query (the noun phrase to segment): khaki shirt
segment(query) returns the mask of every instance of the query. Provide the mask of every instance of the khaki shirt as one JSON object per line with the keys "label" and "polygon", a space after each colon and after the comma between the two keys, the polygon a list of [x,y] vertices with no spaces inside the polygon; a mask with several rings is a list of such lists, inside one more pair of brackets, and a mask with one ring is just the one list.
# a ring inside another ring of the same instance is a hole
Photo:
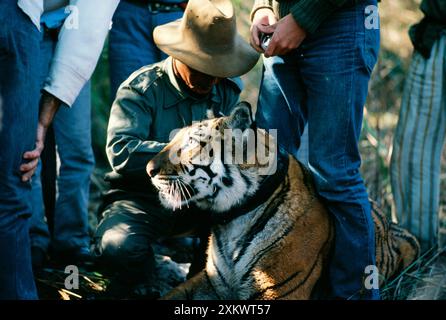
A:
{"label": "khaki shirt", "polygon": [[219,82],[205,98],[198,99],[191,96],[181,88],[174,74],[172,66],[172,57],[159,63],[143,67],[135,72],[120,86],[111,109],[108,130],[106,151],[108,159],[115,173],[137,177],[141,175],[147,176],[145,168],[149,160],[159,152],[168,143],[171,131],[190,125],[194,121],[200,121],[206,119],[207,109],[212,109],[216,117],[229,114],[238,101],[242,85],[239,79],[225,79]]}

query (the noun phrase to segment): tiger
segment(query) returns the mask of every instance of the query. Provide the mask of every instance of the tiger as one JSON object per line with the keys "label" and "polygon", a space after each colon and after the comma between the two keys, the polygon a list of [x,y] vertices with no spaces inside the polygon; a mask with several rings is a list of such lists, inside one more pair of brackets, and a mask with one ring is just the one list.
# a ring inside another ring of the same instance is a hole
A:
{"label": "tiger", "polygon": [[[208,213],[212,222],[211,232],[208,241],[206,264],[203,270],[168,293],[161,299],[260,300],[290,299],[295,300],[313,299],[317,294],[326,273],[335,233],[333,220],[316,192],[310,172],[301,163],[278,147],[274,135],[255,126],[250,105],[246,101],[238,104],[229,116],[205,120],[181,129],[160,153],[148,162],[146,170],[153,184],[159,191],[159,198],[164,207],[174,210],[183,206],[193,206]],[[408,267],[419,256],[419,245],[416,238],[407,231],[388,221],[381,211],[373,210],[376,235],[376,260],[381,283]],[[272,164],[260,159],[258,152],[248,153],[248,148],[253,145],[249,139],[254,140],[255,149],[263,148],[266,154],[278,154]],[[243,157],[241,161],[236,161],[235,145],[242,150]],[[242,132],[238,135],[225,135],[226,130]]]}

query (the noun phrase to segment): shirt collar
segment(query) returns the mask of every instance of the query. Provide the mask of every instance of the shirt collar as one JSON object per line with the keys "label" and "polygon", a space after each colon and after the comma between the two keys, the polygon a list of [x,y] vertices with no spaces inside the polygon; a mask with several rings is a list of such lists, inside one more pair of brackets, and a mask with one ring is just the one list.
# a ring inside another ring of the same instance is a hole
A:
{"label": "shirt collar", "polygon": [[173,61],[172,57],[168,57],[165,61],[163,65],[163,70],[165,74],[167,74],[170,85],[173,92],[174,96],[172,100],[165,104],[164,108],[168,108],[172,107],[176,104],[184,100],[189,99],[196,102],[207,100],[211,100],[213,102],[218,104],[221,103],[221,98],[218,94],[217,86],[220,84],[214,85],[209,95],[203,98],[198,98],[194,97],[186,92],[186,91],[182,89],[174,73],[173,66]]}

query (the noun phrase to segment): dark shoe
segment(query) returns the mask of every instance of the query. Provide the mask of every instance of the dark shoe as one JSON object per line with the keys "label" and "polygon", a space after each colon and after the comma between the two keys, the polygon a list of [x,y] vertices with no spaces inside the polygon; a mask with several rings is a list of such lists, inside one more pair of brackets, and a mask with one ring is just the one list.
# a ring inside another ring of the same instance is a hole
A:
{"label": "dark shoe", "polygon": [[160,298],[160,293],[152,289],[150,285],[146,284],[130,285],[120,281],[113,279],[107,287],[104,297],[106,299],[134,300],[154,300]]}
{"label": "dark shoe", "polygon": [[160,297],[160,293],[156,291],[153,290],[152,287],[146,284],[141,284],[143,285],[138,285],[133,288],[129,297],[130,299],[141,300],[152,300],[159,299]]}
{"label": "dark shoe", "polygon": [[32,246],[31,249],[31,253],[32,265],[34,272],[38,271],[43,268],[48,260],[48,257],[45,251],[45,250],[40,247],[36,246]]}
{"label": "dark shoe", "polygon": [[53,260],[58,263],[65,265],[69,265],[86,266],[94,264],[94,258],[90,251],[88,247],[81,247],[79,248],[71,249],[62,251],[54,252],[52,256]]}
{"label": "dark shoe", "polygon": [[76,250],[73,253],[73,255],[77,261],[84,263],[89,263],[93,262],[94,259],[93,256],[88,248],[84,247],[83,247]]}

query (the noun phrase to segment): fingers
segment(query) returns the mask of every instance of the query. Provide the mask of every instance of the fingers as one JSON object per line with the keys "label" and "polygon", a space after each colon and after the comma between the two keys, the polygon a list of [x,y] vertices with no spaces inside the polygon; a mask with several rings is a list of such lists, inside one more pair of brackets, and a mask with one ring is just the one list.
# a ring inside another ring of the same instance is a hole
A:
{"label": "fingers", "polygon": [[260,33],[270,34],[274,33],[275,29],[275,26],[273,25],[268,25],[258,24],[257,27]]}
{"label": "fingers", "polygon": [[273,34],[268,47],[265,51],[263,56],[268,57],[280,55],[285,55],[292,51],[300,46],[304,39],[304,37],[300,38],[292,39],[291,40],[283,37],[284,36],[277,32]]}
{"label": "fingers", "polygon": [[291,51],[293,50],[293,48],[287,47],[281,47],[280,44],[281,43],[273,42],[272,39],[267,49],[264,53],[264,56],[268,58],[269,57],[281,55],[285,55]]}
{"label": "fingers", "polygon": [[29,181],[29,180],[33,175],[37,168],[39,158],[37,158],[27,163],[20,166],[20,170],[23,174],[22,177],[22,181],[24,182]]}
{"label": "fingers", "polygon": [[274,56],[274,51],[272,47],[272,46],[271,42],[267,49],[264,53],[265,58],[268,58]]}
{"label": "fingers", "polygon": [[26,172],[31,170],[37,166],[39,159],[37,158],[25,164],[22,164],[20,167],[20,171],[22,172]]}
{"label": "fingers", "polygon": [[22,175],[22,181],[25,182],[30,180],[37,168],[38,163],[41,153],[43,149],[43,145],[41,143],[37,143],[38,145],[35,150],[29,151],[24,153],[23,158],[26,160],[30,160],[30,161],[20,166],[20,170],[23,174]]}
{"label": "fingers", "polygon": [[41,151],[37,149],[30,151],[24,153],[23,158],[27,160],[32,160],[40,157]]}
{"label": "fingers", "polygon": [[275,25],[278,21],[274,13],[272,13],[268,15],[268,21],[269,25]]}
{"label": "fingers", "polygon": [[277,35],[273,35],[270,41],[269,45],[264,53],[264,56],[268,58],[269,57],[282,54],[282,50],[280,46],[280,41],[279,43]]}
{"label": "fingers", "polygon": [[269,34],[274,32],[276,22],[277,22],[276,16],[272,10],[268,8],[262,8],[257,10],[254,16],[252,25],[251,30],[250,41],[251,45],[257,52],[261,53],[265,52],[264,51],[261,46],[260,39],[260,34],[265,33]]}
{"label": "fingers", "polygon": [[30,171],[29,171],[23,175],[22,176],[22,182],[25,182],[30,181],[30,180],[34,174],[36,170],[37,167],[35,168]]}
{"label": "fingers", "polygon": [[284,55],[288,53],[292,50],[292,48],[286,47],[282,47],[280,42],[276,41],[273,41],[273,39],[271,39],[269,46],[268,45],[266,52],[265,50],[264,56],[268,58],[269,57],[281,55]]}
{"label": "fingers", "polygon": [[275,25],[269,26],[271,25],[255,24],[257,25],[253,25],[251,32],[251,37],[250,41],[252,46],[256,51],[260,53],[264,53],[264,49],[261,47],[260,38],[260,34],[262,33],[266,34],[270,34],[274,33],[275,29]]}
{"label": "fingers", "polygon": [[255,27],[254,26],[251,32],[250,42],[252,47],[258,52],[261,53],[265,52],[264,51],[260,46],[260,41],[258,29]]}

